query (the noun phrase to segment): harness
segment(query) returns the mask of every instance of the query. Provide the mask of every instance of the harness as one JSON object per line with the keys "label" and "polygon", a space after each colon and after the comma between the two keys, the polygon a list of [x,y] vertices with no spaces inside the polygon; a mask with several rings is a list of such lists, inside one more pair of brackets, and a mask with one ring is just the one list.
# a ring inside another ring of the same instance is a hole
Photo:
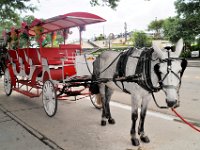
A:
{"label": "harness", "polygon": [[[122,52],[118,60],[116,67],[116,72],[113,77],[113,80],[116,85],[121,89],[119,85],[118,86],[116,78],[125,77],[126,75],[126,67],[128,60],[129,56],[133,53],[135,49],[134,48],[130,48],[130,49],[124,52]],[[125,81],[120,81],[122,86],[122,91],[129,94],[131,93],[127,90],[125,88],[123,82]]]}
{"label": "harness", "polygon": [[154,87],[151,79],[151,62],[152,54],[154,50],[151,48],[152,49],[147,49],[143,50],[138,61],[135,73],[139,78],[140,76],[140,78],[137,83],[139,85],[146,90],[150,92],[157,92],[162,88],[160,87]]}
{"label": "harness", "polygon": [[[129,57],[138,58],[138,62],[136,68],[135,75],[132,76],[137,77],[137,80],[131,81],[130,79],[128,82],[134,82],[136,83],[146,90],[150,92],[156,92],[160,90],[162,88],[158,87],[154,87],[151,80],[151,64],[153,49],[144,49],[141,54],[140,57],[137,57],[131,56],[135,49],[131,49],[121,54],[121,55],[117,63],[116,70],[116,72],[113,78],[113,80],[118,87],[120,88],[115,79],[117,77],[125,77],[126,75],[126,68],[127,62]],[[124,88],[124,83],[122,82],[126,82],[128,81],[121,81],[122,89],[121,87],[122,91],[123,91],[130,94],[130,92]]]}
{"label": "harness", "polygon": [[121,54],[117,63],[116,70],[116,74],[115,75],[119,77],[124,77],[126,74],[126,67],[128,59],[129,56],[133,53],[135,49],[133,48],[131,48],[127,51],[121,53],[123,54]]}
{"label": "harness", "polygon": [[[160,85],[155,87],[152,82],[151,78],[152,66],[152,55],[154,51],[151,47],[151,49],[145,49],[141,52],[140,56],[132,56],[133,53],[135,49],[132,48],[127,51],[119,53],[115,59],[103,70],[98,72],[98,68],[94,68],[93,81],[106,82],[113,81],[122,91],[130,94],[131,93],[127,90],[126,90],[124,86],[124,82],[132,82],[136,83],[144,89],[151,93],[154,100],[156,104],[159,108],[169,108],[164,106],[159,106],[156,101],[154,96],[154,92],[158,92],[160,89],[165,88],[169,89],[172,88],[179,88],[181,84],[181,78],[185,69],[187,65],[187,60],[181,58],[182,62],[181,64],[182,70],[180,73],[181,74],[180,78],[176,73],[171,70],[172,61],[177,59],[180,60],[179,58],[174,58],[170,57],[170,53],[168,49],[168,58],[159,61],[154,67],[154,71],[158,78]],[[134,75],[127,76],[126,73],[126,68],[128,60],[128,59],[132,57],[133,58],[137,58],[138,60],[136,68],[135,73]],[[117,61],[116,70],[114,75],[113,78],[103,78],[99,79],[98,76],[109,68],[115,61]],[[171,73],[175,75],[179,80],[180,81],[178,85],[177,86],[171,85],[164,85],[163,82],[169,74],[170,73]],[[159,70],[159,64],[166,61],[167,63],[167,72],[164,76],[162,79]],[[121,86],[117,85],[121,82]],[[101,62],[95,62],[98,64]],[[96,85],[98,84],[97,82]]]}

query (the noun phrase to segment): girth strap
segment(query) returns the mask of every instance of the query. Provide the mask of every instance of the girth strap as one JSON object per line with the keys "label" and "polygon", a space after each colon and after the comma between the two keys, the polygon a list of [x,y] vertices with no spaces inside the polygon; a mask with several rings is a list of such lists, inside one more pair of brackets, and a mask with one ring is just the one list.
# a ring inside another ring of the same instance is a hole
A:
{"label": "girth strap", "polygon": [[130,48],[130,49],[122,53],[117,63],[116,70],[116,76],[120,77],[124,77],[126,74],[126,67],[128,59],[129,56],[133,53],[135,49],[134,48]]}
{"label": "girth strap", "polygon": [[119,86],[115,80],[115,78],[120,77],[125,77],[126,75],[126,66],[128,61],[128,57],[133,53],[135,49],[134,48],[130,48],[130,49],[122,53],[117,63],[116,68],[116,72],[114,76],[113,75],[113,80],[116,85],[124,92],[130,94],[130,93],[129,91],[125,89],[123,81],[121,81],[121,84],[122,88]]}

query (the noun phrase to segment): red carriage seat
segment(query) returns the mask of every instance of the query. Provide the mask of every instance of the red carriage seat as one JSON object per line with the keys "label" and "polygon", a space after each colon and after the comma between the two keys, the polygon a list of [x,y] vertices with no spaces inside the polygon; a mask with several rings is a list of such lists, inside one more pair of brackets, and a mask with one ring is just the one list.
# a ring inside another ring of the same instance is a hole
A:
{"label": "red carriage seat", "polygon": [[42,75],[42,65],[40,59],[40,55],[38,49],[34,48],[29,48],[25,49],[26,54],[28,58],[30,64],[30,59],[31,61],[33,63],[28,65],[35,67],[35,69],[31,78],[31,83],[34,85],[36,81],[37,76],[38,77],[41,77]]}
{"label": "red carriage seat", "polygon": [[69,61],[70,61],[74,63],[75,59],[75,56],[78,51],[80,52],[81,50],[81,46],[77,44],[69,44],[63,45],[65,44],[60,44],[59,46],[61,51],[67,55],[68,62]]}
{"label": "red carriage seat", "polygon": [[28,60],[32,60],[32,65],[39,66],[41,66],[40,55],[38,49],[34,48],[29,48],[25,49],[26,54],[28,58]]}
{"label": "red carriage seat", "polygon": [[23,49],[19,49],[17,50],[18,54],[18,56],[22,59],[22,63],[23,63],[25,67],[25,71],[26,75],[29,75],[30,73],[30,66],[26,58],[26,52],[25,54],[26,49],[25,48]]}
{"label": "red carriage seat", "polygon": [[46,59],[49,66],[50,65],[61,65],[62,63],[61,59],[65,57],[63,53],[60,52],[59,48],[54,48],[48,47],[46,48],[41,48],[40,51],[41,57]]}
{"label": "red carriage seat", "polygon": [[10,60],[10,63],[14,63],[16,65],[16,69],[17,73],[20,73],[20,64],[18,59],[18,55],[16,50],[8,50],[8,53],[10,58],[9,62]]}
{"label": "red carriage seat", "polygon": [[[66,76],[71,76],[76,74],[75,66],[74,62],[75,62],[75,51],[64,49],[58,48],[41,48],[40,51],[41,57],[45,58],[47,61],[48,65],[58,66],[57,67],[57,68],[50,67],[50,74],[52,79],[55,80],[61,80],[63,72],[62,74],[63,69],[62,64],[62,59],[64,59],[64,75],[66,79]],[[72,53],[73,51],[74,53]]]}

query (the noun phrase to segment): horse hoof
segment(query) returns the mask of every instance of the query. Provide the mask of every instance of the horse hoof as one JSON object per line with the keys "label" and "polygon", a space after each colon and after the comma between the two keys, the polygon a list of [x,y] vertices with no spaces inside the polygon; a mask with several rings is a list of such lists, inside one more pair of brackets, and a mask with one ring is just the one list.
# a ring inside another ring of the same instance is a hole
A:
{"label": "horse hoof", "polygon": [[115,124],[115,120],[113,118],[109,118],[111,119],[108,119],[108,123],[111,124]]}
{"label": "horse hoof", "polygon": [[147,137],[149,136],[140,136],[141,141],[145,143],[149,143],[150,141],[151,140]]}
{"label": "horse hoof", "polygon": [[131,141],[132,141],[132,145],[135,146],[139,146],[140,144],[138,139],[136,138],[132,138]]}
{"label": "horse hoof", "polygon": [[104,120],[101,121],[101,126],[106,126],[106,121]]}

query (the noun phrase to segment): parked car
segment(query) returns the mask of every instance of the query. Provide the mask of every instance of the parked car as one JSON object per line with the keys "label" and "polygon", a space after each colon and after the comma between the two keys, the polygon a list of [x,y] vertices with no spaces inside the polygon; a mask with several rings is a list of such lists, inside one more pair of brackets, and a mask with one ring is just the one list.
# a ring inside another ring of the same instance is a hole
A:
{"label": "parked car", "polygon": [[194,58],[199,57],[199,51],[192,51],[191,53],[191,57]]}

